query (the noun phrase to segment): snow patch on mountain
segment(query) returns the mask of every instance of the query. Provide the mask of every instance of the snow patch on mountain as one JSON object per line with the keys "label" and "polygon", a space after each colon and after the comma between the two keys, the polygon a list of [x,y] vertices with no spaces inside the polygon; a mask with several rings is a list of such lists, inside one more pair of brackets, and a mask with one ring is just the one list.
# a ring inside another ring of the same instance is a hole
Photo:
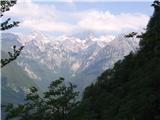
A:
{"label": "snow patch on mountain", "polygon": [[[31,78],[39,80],[43,84],[46,82],[40,79],[45,76],[41,76],[41,72],[45,72],[44,70],[50,70],[48,72],[53,73],[53,76],[49,76],[46,72],[48,78],[45,79],[50,79],[54,76],[58,77],[62,76],[68,79],[72,79],[75,83],[83,85],[82,89],[91,82],[106,69],[113,67],[114,63],[122,59],[132,51],[134,52],[138,49],[139,39],[135,38],[125,38],[123,33],[116,37],[108,35],[97,36],[93,34],[67,35],[59,36],[57,37],[49,36],[39,32],[35,32],[27,35],[25,34],[17,34],[19,37],[19,42],[26,45],[21,55],[21,60],[18,61],[19,64],[24,67],[25,71],[29,74]],[[35,61],[38,65],[36,68]],[[39,68],[40,70],[35,69]],[[29,64],[33,64],[32,66]]]}
{"label": "snow patch on mountain", "polygon": [[29,67],[25,66],[24,69],[28,74],[30,78],[37,80],[40,80],[40,76],[39,78]]}

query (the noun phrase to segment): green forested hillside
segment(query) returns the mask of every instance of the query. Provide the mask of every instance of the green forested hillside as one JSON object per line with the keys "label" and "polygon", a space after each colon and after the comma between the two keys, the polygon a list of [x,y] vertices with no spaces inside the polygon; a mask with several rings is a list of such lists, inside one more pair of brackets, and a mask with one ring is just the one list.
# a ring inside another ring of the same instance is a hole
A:
{"label": "green forested hillside", "polygon": [[85,90],[84,95],[79,107],[74,111],[74,120],[160,120],[160,3],[156,0],[153,5],[155,11],[148,24],[146,31],[142,36],[140,44],[140,50],[136,54],[130,53],[130,55],[126,56],[125,59],[116,63],[113,69],[106,70],[98,79],[96,83],[92,85]]}

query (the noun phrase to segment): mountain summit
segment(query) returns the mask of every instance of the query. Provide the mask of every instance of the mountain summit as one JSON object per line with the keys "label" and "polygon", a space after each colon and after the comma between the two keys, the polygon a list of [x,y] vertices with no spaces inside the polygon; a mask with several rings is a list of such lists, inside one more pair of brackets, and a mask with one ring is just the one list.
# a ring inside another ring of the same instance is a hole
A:
{"label": "mountain summit", "polygon": [[42,33],[36,31],[36,32],[29,34],[5,34],[5,36],[2,35],[2,42],[6,35],[8,39],[17,37],[17,42],[20,42],[22,44],[26,44],[22,54],[17,62],[28,74],[31,78],[35,80],[40,87],[41,88],[45,88],[49,84],[51,80],[55,79],[61,76],[69,80],[78,85],[79,89],[82,90],[87,86],[91,84],[96,76],[100,75],[101,72],[108,68],[113,67],[114,63],[121,59],[132,51],[135,52],[138,47],[139,39],[131,39],[125,38],[123,34],[120,35],[115,38],[112,36],[101,36],[97,37],[93,33],[86,35],[79,37],[77,36],[65,35],[57,37],[48,36]]}

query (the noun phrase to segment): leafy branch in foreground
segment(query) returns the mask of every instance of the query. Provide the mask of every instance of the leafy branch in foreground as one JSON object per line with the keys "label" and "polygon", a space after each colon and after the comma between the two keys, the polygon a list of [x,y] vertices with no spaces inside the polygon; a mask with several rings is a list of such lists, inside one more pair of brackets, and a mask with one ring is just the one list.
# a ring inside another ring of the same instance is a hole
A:
{"label": "leafy branch in foreground", "polygon": [[10,10],[10,7],[14,6],[16,4],[17,0],[0,0],[1,5],[0,10],[1,11],[0,14],[1,18],[3,15],[3,13]]}
{"label": "leafy branch in foreground", "polygon": [[9,22],[11,19],[12,18],[8,18],[6,21],[1,23],[1,30],[3,31],[14,27],[18,27],[18,24],[21,22],[17,21],[13,21],[13,23],[9,23]]}
{"label": "leafy branch in foreground", "polygon": [[[14,60],[19,56],[21,52],[24,47],[24,46],[19,47],[21,48],[16,49],[16,45],[14,45],[13,48],[13,53],[9,52],[8,51],[9,57],[10,58],[1,59],[1,68],[8,64],[9,63]],[[3,16],[3,13],[10,10],[10,8],[14,6],[17,2],[17,0],[0,0],[0,18],[4,17]],[[1,26],[0,30],[2,31],[10,29],[14,27],[17,27],[18,26],[20,22],[18,21],[13,21],[11,24],[10,20],[11,22],[11,18],[9,18],[3,22],[1,22]]]}
{"label": "leafy branch in foreground", "polygon": [[16,59],[20,54],[22,50],[24,47],[24,46],[19,47],[21,48],[16,49],[16,45],[14,45],[13,48],[13,52],[14,53],[8,52],[9,58],[1,59],[1,68],[8,64],[12,61]]}
{"label": "leafy branch in foreground", "polygon": [[[16,3],[18,1],[14,0],[1,0],[0,3],[0,17],[2,17],[4,12],[11,10],[10,9],[10,7],[13,7]],[[8,19],[1,23],[1,28],[2,32],[4,30],[10,29],[10,28],[18,26],[18,24],[21,22],[17,21],[13,21],[13,23],[9,23],[9,22],[11,19],[12,18],[8,18]]]}
{"label": "leafy branch in foreground", "polygon": [[59,78],[58,80],[52,81],[52,82],[48,88],[48,91],[43,93],[45,94],[42,96],[41,97],[38,93],[38,89],[34,87],[30,88],[30,92],[27,95],[25,101],[26,99],[26,103],[25,104],[17,105],[9,104],[6,106],[4,106],[7,114],[6,116],[6,120],[18,119],[19,120],[70,120],[72,116],[71,114],[72,112],[77,106],[79,102],[77,101],[76,100],[76,96],[78,96],[78,92],[77,92],[73,89],[77,86],[72,85],[71,83],[67,85],[64,84],[64,78]]}
{"label": "leafy branch in foreground", "polygon": [[134,37],[139,38],[143,38],[143,34],[145,33],[138,34],[137,32],[132,32],[124,36],[127,38],[133,38]]}

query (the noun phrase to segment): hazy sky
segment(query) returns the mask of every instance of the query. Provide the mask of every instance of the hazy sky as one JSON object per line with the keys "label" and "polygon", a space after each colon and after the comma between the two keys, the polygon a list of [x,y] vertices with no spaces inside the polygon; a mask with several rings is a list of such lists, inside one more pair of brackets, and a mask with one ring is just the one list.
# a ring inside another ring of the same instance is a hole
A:
{"label": "hazy sky", "polygon": [[28,0],[19,0],[18,2],[9,12],[5,13],[5,17],[10,17],[21,22],[19,28],[14,28],[8,31],[15,32],[21,32],[40,31],[45,33],[49,33],[55,35],[72,34],[77,32],[88,31],[92,31],[96,33],[108,34],[113,35],[128,31],[135,31],[143,29],[146,25],[149,19],[152,14],[153,10],[151,6],[151,2],[144,1],[138,2],[128,2],[127,0],[119,1],[121,0],[109,1],[110,2],[105,1],[83,0],[85,1],[71,0],[63,1],[59,2],[55,0]]}

